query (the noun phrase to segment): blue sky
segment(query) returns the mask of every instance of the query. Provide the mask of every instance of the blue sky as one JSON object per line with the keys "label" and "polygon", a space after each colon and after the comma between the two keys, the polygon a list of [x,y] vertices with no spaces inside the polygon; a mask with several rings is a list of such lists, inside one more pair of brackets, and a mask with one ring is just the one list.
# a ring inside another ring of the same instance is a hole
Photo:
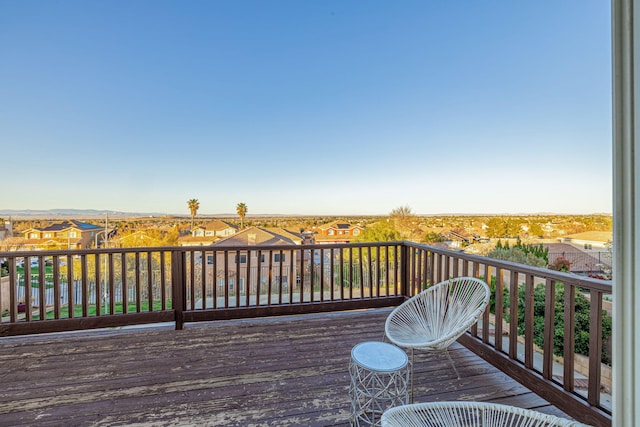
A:
{"label": "blue sky", "polygon": [[242,1],[0,1],[0,135],[2,182],[0,209],[38,209],[71,208],[188,214],[187,199],[198,198],[201,214],[233,213],[238,202],[245,202],[251,214],[384,214],[406,204],[419,214],[458,213],[580,213],[611,212],[611,47],[609,2],[599,0],[485,1]]}

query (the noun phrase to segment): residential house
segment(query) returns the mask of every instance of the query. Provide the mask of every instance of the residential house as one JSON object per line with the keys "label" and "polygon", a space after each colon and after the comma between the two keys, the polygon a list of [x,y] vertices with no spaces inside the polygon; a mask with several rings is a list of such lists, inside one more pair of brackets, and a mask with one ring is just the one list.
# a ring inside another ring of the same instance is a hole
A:
{"label": "residential house", "polygon": [[317,243],[347,243],[355,237],[361,235],[364,230],[362,226],[341,221],[334,221],[330,223],[323,225],[317,227],[317,235],[316,237]]}
{"label": "residential house", "polygon": [[558,243],[547,243],[543,245],[549,249],[549,263],[553,265],[560,256],[570,262],[570,271],[579,274],[584,274],[599,277],[608,277],[612,267],[612,242],[613,236],[612,232],[602,231],[591,231],[567,235],[557,239]]}
{"label": "residential house", "polygon": [[23,246],[32,249],[83,249],[88,248],[94,245],[99,233],[105,229],[103,227],[75,220],[67,220],[58,222],[45,227],[39,227],[27,229],[23,233],[25,240]]}
{"label": "residential house", "polygon": [[594,250],[601,251],[606,250],[610,250],[613,239],[613,233],[610,231],[588,231],[564,236],[558,239],[559,242],[569,244],[576,247],[579,247],[587,251]]}
{"label": "residential house", "polygon": [[183,236],[179,238],[179,244],[182,246],[207,246],[223,238],[231,236],[238,232],[238,226],[226,222],[221,220],[213,220],[203,225],[195,227],[188,236]]}
{"label": "residential house", "polygon": [[471,244],[474,240],[473,236],[461,230],[451,230],[441,234],[444,238],[449,248],[457,249],[465,247]]}
{"label": "residential house", "polygon": [[612,262],[612,252],[608,250],[589,250],[582,247],[564,243],[543,243],[543,247],[549,250],[548,259],[550,265],[558,264],[559,257],[569,262],[569,271],[573,273],[595,276],[605,275],[611,270]]}
{"label": "residential house", "polygon": [[[245,292],[244,286],[248,274],[254,277],[259,274],[261,283],[267,283],[270,276],[272,285],[286,288],[295,279],[291,278],[293,271],[292,267],[301,256],[301,250],[287,249],[273,250],[269,247],[278,246],[298,246],[306,242],[303,234],[290,231],[280,228],[250,227],[233,235],[215,242],[211,246],[214,250],[218,247],[253,247],[257,249],[251,251],[243,250],[229,252],[226,261],[224,253],[219,252],[207,254],[206,267],[210,271],[208,276],[213,276],[214,268],[217,283],[220,289],[224,288],[226,277],[229,281],[229,288],[232,292],[235,288],[236,280],[239,279],[239,292]],[[306,260],[309,254],[304,254]]]}

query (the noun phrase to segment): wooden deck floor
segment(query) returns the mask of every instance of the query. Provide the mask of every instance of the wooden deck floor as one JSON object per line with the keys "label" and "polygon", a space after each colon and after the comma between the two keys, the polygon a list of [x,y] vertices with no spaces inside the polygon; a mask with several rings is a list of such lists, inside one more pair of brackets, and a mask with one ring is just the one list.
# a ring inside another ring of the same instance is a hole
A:
{"label": "wooden deck floor", "polygon": [[[362,341],[381,340],[387,309],[378,310],[193,324],[180,331],[165,327],[97,331],[22,337],[0,338],[0,426],[86,426],[129,425],[178,426],[348,426],[348,365],[352,346]],[[446,357],[438,354],[416,353],[414,401],[473,400],[509,404],[561,416],[562,412],[456,343],[450,352],[462,378],[458,380]]]}

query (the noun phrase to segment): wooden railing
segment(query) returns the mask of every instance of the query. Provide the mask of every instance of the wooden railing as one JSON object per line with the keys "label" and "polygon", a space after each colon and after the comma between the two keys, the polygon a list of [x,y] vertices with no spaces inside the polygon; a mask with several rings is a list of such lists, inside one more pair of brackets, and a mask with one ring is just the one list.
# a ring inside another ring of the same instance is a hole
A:
{"label": "wooden railing", "polygon": [[177,329],[181,329],[184,322],[230,318],[325,311],[397,305],[404,300],[401,284],[403,243],[372,244],[247,247],[173,247],[1,253],[0,258],[8,258],[8,275],[0,289],[0,308],[3,312],[0,336],[131,325],[136,324],[175,321]]}
{"label": "wooden railing", "polygon": [[[179,330],[185,322],[395,306],[434,283],[456,276],[480,277],[492,284],[492,304],[478,324],[460,342],[503,371],[574,417],[593,425],[611,425],[610,406],[603,400],[608,386],[601,372],[609,368],[602,363],[604,304],[611,293],[610,282],[404,242],[258,247],[172,247],[0,253],[0,259],[7,258],[8,275],[0,280],[0,336],[122,326],[172,321]],[[576,300],[585,294],[590,304],[589,314],[587,367],[582,368],[575,353],[576,334],[586,333],[576,329]],[[562,312],[556,314],[556,300],[563,291]],[[535,288],[540,288],[544,301],[535,300]],[[560,358],[551,351],[560,344],[563,350]],[[561,334],[557,333],[559,318],[564,324]],[[575,385],[587,383],[586,391]]]}
{"label": "wooden railing", "polygon": [[[611,404],[602,398],[610,396],[611,383],[603,380],[612,376],[602,374],[603,368],[610,372],[610,366],[603,363],[603,323],[606,313],[602,306],[611,297],[612,287],[611,282],[556,271],[418,245],[406,242],[411,254],[405,267],[411,273],[410,296],[429,285],[455,276],[472,276],[482,278],[492,285],[492,308],[486,311],[481,321],[458,341],[541,396],[582,421],[592,425],[611,425]],[[576,351],[576,334],[588,333],[588,366],[578,367]],[[589,301],[588,331],[577,329],[577,306],[578,295]],[[559,346],[558,342],[562,343],[562,356],[554,356],[553,348]],[[544,298],[536,300],[535,288],[539,288]],[[543,334],[538,340],[543,345],[535,345],[535,334]],[[575,386],[586,382],[586,392]],[[559,316],[564,324],[558,331]],[[543,318],[542,328],[535,324]],[[558,306],[562,307],[562,313],[555,312]],[[564,296],[559,302],[560,288]]]}

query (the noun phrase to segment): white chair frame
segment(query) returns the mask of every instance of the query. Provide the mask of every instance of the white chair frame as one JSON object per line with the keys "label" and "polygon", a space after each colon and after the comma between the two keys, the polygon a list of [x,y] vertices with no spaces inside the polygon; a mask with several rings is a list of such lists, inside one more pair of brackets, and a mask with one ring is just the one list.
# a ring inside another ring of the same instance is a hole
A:
{"label": "white chair frame", "polygon": [[412,404],[394,407],[384,412],[381,419],[381,427],[469,427],[473,426],[494,427],[506,427],[510,426],[525,427],[577,427],[586,425],[575,421],[541,413],[533,410],[498,404],[479,402],[431,402]]}
{"label": "white chair frame", "polygon": [[413,401],[413,350],[444,351],[452,365],[459,380],[460,376],[451,357],[448,352],[448,347],[480,319],[490,300],[490,288],[484,281],[471,277],[459,277],[449,279],[429,287],[394,309],[387,318],[385,324],[385,336],[392,343],[400,347],[410,349],[411,379],[411,401]]}

